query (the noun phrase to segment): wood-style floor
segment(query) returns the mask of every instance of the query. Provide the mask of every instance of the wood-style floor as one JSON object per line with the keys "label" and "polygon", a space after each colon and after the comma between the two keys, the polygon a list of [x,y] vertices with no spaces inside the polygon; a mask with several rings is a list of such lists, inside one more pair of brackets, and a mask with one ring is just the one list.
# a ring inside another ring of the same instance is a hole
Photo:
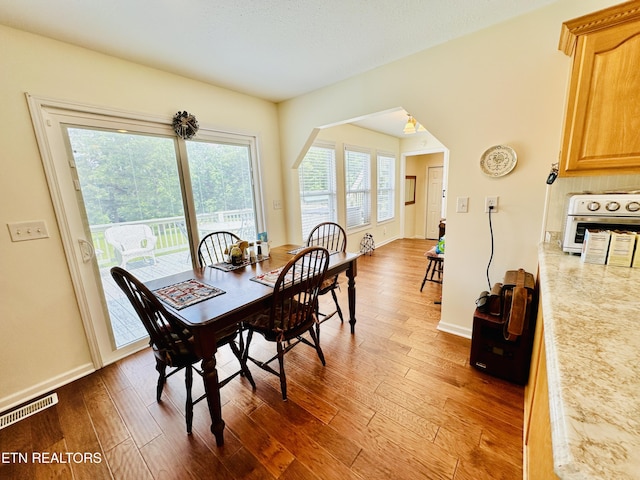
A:
{"label": "wood-style floor", "polygon": [[[328,365],[322,367],[313,349],[301,344],[285,356],[289,401],[282,402],[277,378],[250,365],[258,388],[253,392],[246,379],[236,378],[222,389],[223,417],[226,423],[224,448],[216,447],[205,402],[195,405],[193,435],[185,434],[183,375],[169,378],[161,404],[155,401],[156,372],[152,353],[147,349],[57,390],[60,403],[0,431],[0,479],[70,478],[79,479],[278,479],[283,480],[408,479],[522,479],[523,388],[485,375],[469,366],[470,340],[438,332],[440,285],[428,281],[422,293],[419,289],[427,262],[423,254],[434,242],[419,240],[402,240],[380,247],[358,261],[356,334],[351,336],[347,322],[342,326],[336,316],[322,325],[321,342]],[[218,353],[220,371],[237,366],[227,346]],[[252,343],[252,356],[270,353],[275,346],[257,340]],[[342,278],[341,305],[347,310],[346,281]],[[201,380],[194,378],[194,392],[202,392]],[[329,295],[323,302],[327,309],[332,303]],[[474,304],[468,306],[470,321]]]}

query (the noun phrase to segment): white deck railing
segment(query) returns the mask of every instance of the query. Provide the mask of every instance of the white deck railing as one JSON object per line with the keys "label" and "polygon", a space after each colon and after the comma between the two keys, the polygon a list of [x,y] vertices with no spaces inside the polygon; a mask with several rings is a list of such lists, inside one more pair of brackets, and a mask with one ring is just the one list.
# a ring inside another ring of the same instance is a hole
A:
{"label": "white deck railing", "polygon": [[[149,226],[157,238],[155,253],[159,255],[188,250],[188,240],[184,217],[171,217],[113,224],[92,225],[90,229],[99,267],[117,264],[116,256],[112,246],[105,241],[104,230],[116,225],[144,224]],[[221,230],[229,231],[244,239],[255,239],[256,235],[254,215],[251,209],[224,211],[208,214],[197,215],[197,221],[201,237],[210,232]]]}

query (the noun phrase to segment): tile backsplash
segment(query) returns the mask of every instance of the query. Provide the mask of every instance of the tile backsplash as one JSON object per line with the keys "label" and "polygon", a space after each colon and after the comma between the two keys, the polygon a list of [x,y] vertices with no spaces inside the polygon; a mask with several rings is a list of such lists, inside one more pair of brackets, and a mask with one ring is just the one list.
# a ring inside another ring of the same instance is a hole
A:
{"label": "tile backsplash", "polygon": [[632,175],[590,176],[580,177],[558,178],[550,187],[548,206],[548,210],[546,222],[545,231],[550,232],[561,232],[563,228],[567,197],[570,194],[589,192],[630,191],[640,191],[640,174]]}

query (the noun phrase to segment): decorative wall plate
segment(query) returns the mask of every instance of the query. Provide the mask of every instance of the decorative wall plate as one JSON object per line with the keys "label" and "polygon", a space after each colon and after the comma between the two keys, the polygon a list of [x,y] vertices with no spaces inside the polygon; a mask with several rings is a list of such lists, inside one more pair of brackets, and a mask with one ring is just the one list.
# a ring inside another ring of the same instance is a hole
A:
{"label": "decorative wall plate", "polygon": [[517,161],[517,155],[513,148],[502,145],[498,145],[490,148],[483,153],[480,162],[480,166],[481,170],[485,175],[493,177],[500,177],[509,173],[515,168]]}
{"label": "decorative wall plate", "polygon": [[179,137],[183,139],[190,139],[197,133],[199,126],[195,116],[190,114],[186,111],[179,111],[174,115],[172,125],[174,130]]}

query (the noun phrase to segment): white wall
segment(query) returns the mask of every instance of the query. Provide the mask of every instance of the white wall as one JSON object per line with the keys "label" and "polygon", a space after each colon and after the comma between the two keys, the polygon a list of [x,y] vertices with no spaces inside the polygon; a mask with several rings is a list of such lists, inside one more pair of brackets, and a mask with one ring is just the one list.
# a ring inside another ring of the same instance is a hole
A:
{"label": "white wall", "polygon": [[[269,162],[268,168],[262,169],[268,231],[275,244],[286,242],[284,210],[272,210],[273,200],[282,200],[283,185],[279,159],[280,155],[277,110],[274,104],[51,40],[0,26],[0,103],[5,124],[0,131],[0,225],[0,322],[2,329],[0,355],[0,410],[59,383],[63,383],[91,367],[89,353],[48,189],[25,98],[25,92],[40,96],[166,117],[169,122],[175,111],[186,110],[195,114],[201,125],[231,131],[258,135],[260,155],[263,162]],[[11,243],[6,223],[29,220],[45,220],[50,233],[49,239]]]}
{"label": "white wall", "polygon": [[[446,272],[443,288],[441,329],[470,337],[475,298],[488,287],[485,273],[490,254],[490,241],[487,215],[484,211],[484,196],[497,194],[500,198],[499,213],[494,215],[495,253],[490,273],[491,283],[501,281],[505,270],[523,268],[535,274],[537,265],[537,246],[541,230],[546,190],[545,181],[551,165],[557,159],[570,61],[557,47],[562,22],[617,3],[603,0],[562,0],[547,7],[486,30],[452,41],[331,86],[280,104],[281,129],[288,134],[282,141],[284,168],[293,163],[315,127],[400,106],[411,112],[450,151],[448,187]],[[518,167],[509,175],[499,179],[485,177],[479,170],[479,157],[488,148],[497,144],[508,144],[518,152]],[[455,214],[456,196],[469,196],[469,214]]]}

